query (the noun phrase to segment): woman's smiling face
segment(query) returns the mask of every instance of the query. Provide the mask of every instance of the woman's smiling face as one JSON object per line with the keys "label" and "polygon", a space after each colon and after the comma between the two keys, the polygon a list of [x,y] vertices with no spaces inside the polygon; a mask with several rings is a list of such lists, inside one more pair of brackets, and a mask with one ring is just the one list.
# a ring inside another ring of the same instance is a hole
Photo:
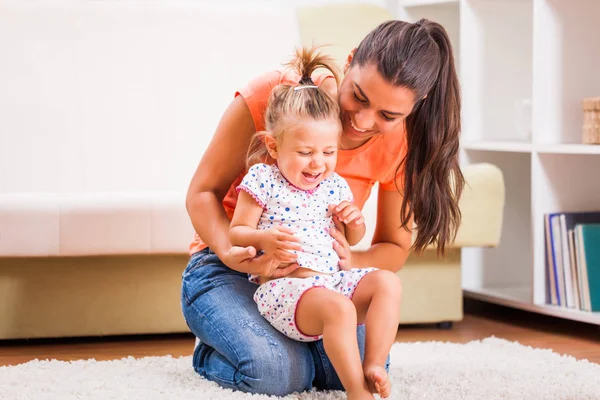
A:
{"label": "woman's smiling face", "polygon": [[343,129],[341,140],[342,148],[357,148],[372,137],[382,134],[398,134],[403,132],[404,120],[412,111],[415,101],[415,95],[413,91],[405,87],[393,85],[383,79],[375,64],[369,64],[364,66],[354,65],[348,68],[339,89],[338,98],[341,111],[340,115]]}

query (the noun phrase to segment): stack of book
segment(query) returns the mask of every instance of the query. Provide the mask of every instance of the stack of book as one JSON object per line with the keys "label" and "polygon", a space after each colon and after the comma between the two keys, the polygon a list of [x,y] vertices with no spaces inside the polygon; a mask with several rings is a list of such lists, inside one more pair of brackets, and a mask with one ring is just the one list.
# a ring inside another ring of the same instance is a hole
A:
{"label": "stack of book", "polygon": [[544,219],[545,227],[546,268],[548,303],[553,305],[585,311],[600,312],[600,211],[596,212],[571,212],[546,214]]}

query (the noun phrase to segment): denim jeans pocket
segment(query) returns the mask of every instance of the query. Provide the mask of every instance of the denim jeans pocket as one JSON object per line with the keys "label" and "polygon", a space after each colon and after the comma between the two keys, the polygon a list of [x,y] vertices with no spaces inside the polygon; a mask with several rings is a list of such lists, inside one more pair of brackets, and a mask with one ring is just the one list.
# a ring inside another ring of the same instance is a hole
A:
{"label": "denim jeans pocket", "polygon": [[219,276],[231,270],[225,266],[214,252],[207,248],[192,255],[185,270],[182,275],[182,297],[189,306],[197,297],[209,291],[215,286],[215,282],[219,280]]}
{"label": "denim jeans pocket", "polygon": [[191,255],[191,256],[185,269],[182,275],[184,277],[188,275],[198,268],[206,264],[207,260],[210,256],[216,256],[208,247]]}

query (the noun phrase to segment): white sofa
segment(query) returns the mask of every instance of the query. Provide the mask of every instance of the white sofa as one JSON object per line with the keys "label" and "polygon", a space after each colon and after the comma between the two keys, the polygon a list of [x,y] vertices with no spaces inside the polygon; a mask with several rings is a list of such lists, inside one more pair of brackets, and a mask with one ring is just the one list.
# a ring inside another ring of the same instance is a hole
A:
{"label": "white sofa", "polygon": [[[188,330],[179,310],[180,275],[187,261],[187,248],[193,231],[184,206],[185,191],[194,170],[235,90],[260,73],[278,67],[292,54],[294,46],[312,32],[304,14],[263,2],[119,1],[87,2],[1,1],[0,6],[0,234],[0,339],[17,338],[180,332]],[[434,266],[440,263],[426,255],[422,260],[433,269],[411,261],[406,265],[403,322],[436,322],[462,319],[460,280],[460,249],[461,245],[493,246],[499,241],[503,196],[502,176],[495,167],[483,164],[470,172],[486,179],[466,200],[475,203],[463,211],[470,227],[464,229],[449,257],[452,267],[442,266],[443,274]],[[381,9],[371,6],[346,9],[355,17],[372,19],[362,28],[367,30],[381,19]],[[364,211],[373,218],[375,198],[371,198]],[[481,229],[481,215],[490,223]],[[348,36],[365,34],[353,29]],[[494,199],[491,208],[485,195]],[[368,238],[359,245],[368,246]]]}
{"label": "white sofa", "polygon": [[0,3],[0,203],[0,256],[58,256],[165,253],[184,253],[193,232],[184,208],[184,195],[191,176],[221,116],[237,89],[258,74],[279,66],[291,53],[299,38],[292,10],[253,9],[249,2],[222,3],[218,2],[165,1],[157,2],[127,1],[80,2],[10,1]]}

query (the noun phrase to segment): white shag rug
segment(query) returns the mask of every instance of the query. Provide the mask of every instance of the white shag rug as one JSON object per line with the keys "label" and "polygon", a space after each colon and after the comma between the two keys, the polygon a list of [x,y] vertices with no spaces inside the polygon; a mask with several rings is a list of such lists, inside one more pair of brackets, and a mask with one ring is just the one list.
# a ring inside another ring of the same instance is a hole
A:
{"label": "white shag rug", "polygon": [[[556,354],[549,350],[540,350],[493,337],[484,340],[461,344],[435,342],[395,343],[391,353],[392,361],[390,371],[394,386],[391,399],[411,400],[416,399],[513,399],[517,400],[600,399],[600,365]],[[251,395],[224,389],[198,376],[191,367],[191,357],[174,358],[166,356],[135,359],[131,357],[112,361],[83,360],[70,362],[34,360],[20,365],[0,368],[0,399],[18,400],[23,399],[65,400],[70,399],[103,399],[152,400],[156,399],[249,400],[275,399],[264,395]],[[333,400],[346,398],[342,392],[313,392],[286,396],[284,400]]]}

